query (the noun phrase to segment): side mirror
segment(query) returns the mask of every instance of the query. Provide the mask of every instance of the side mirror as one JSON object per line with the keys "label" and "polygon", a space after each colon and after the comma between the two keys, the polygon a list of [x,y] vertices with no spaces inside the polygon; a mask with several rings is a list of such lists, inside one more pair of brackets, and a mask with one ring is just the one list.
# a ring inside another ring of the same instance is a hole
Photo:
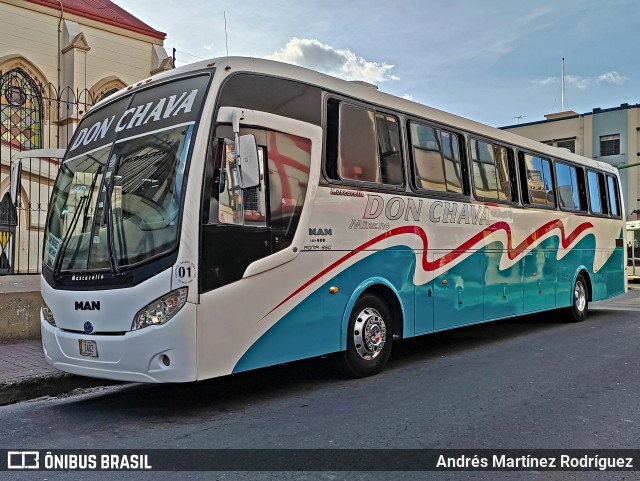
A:
{"label": "side mirror", "polygon": [[237,157],[237,164],[239,168],[240,176],[240,187],[243,189],[257,188],[260,184],[260,175],[259,160],[256,140],[254,135],[244,135],[239,137],[236,147]]}
{"label": "side mirror", "polygon": [[14,206],[17,208],[20,202],[21,182],[21,178],[22,164],[21,160],[17,160],[12,163],[11,171],[10,192],[11,200]]}

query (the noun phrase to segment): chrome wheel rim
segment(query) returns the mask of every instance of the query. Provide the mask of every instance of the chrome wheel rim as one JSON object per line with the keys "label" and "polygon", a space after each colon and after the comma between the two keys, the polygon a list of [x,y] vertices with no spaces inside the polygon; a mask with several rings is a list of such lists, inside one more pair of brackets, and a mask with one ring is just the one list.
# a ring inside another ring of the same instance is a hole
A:
{"label": "chrome wheel rim", "polygon": [[577,281],[574,290],[574,304],[576,308],[579,312],[583,312],[585,309],[587,301],[586,294],[586,290],[584,285],[581,281]]}
{"label": "chrome wheel rim", "polygon": [[386,325],[381,315],[376,309],[370,308],[364,308],[358,315],[355,322],[353,337],[355,348],[362,359],[369,360],[375,359],[381,353],[386,341]]}

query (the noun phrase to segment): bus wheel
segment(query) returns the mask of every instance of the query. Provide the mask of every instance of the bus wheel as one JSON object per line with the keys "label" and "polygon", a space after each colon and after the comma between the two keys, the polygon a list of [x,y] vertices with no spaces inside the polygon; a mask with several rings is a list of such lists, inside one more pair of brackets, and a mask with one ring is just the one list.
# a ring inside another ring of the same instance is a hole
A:
{"label": "bus wheel", "polygon": [[573,291],[573,299],[572,306],[567,310],[570,315],[570,321],[577,322],[583,321],[586,317],[588,312],[588,290],[586,282],[583,276],[579,274],[576,279]]}
{"label": "bus wheel", "polygon": [[378,297],[372,294],[364,294],[354,305],[350,318],[347,331],[347,349],[342,354],[340,361],[341,370],[350,377],[366,377],[376,374],[381,371],[386,364],[391,352],[393,340],[393,332],[391,314],[387,305]]}

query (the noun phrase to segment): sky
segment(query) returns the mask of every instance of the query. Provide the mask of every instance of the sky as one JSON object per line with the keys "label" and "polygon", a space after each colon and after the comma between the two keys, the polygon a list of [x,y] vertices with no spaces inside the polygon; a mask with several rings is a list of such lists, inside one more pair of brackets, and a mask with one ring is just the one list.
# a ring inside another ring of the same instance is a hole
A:
{"label": "sky", "polygon": [[565,109],[584,113],[596,108],[616,107],[623,103],[640,104],[640,0],[368,0],[261,0],[189,0],[180,2],[165,0],[115,0],[116,3],[156,29],[168,33],[164,46],[169,53],[177,48],[176,65],[181,66],[198,60],[226,55],[225,14],[229,54],[265,58],[296,64],[349,80],[363,80],[376,85],[383,91],[494,126],[501,126],[544,120],[544,115],[561,111],[561,68],[565,57]]}

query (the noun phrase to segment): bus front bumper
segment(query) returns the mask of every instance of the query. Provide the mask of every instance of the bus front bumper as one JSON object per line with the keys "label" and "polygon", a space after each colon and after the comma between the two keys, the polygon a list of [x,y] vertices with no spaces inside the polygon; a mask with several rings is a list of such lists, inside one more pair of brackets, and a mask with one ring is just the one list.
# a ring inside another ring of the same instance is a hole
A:
{"label": "bus front bumper", "polygon": [[[91,377],[134,382],[158,383],[169,382],[188,382],[196,380],[196,344],[195,305],[187,303],[177,315],[164,325],[152,326],[120,335],[94,335],[68,331],[50,325],[40,313],[42,340],[45,358],[47,363],[60,370],[74,374]],[[80,356],[80,341],[94,341],[98,357]]]}

